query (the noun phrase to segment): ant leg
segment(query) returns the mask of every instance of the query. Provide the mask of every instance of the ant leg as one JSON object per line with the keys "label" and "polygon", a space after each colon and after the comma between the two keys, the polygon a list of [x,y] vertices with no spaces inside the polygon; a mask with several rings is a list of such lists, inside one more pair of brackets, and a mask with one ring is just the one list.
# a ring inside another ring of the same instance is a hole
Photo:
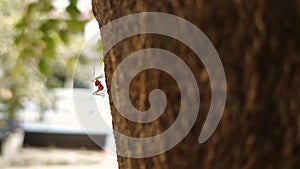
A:
{"label": "ant leg", "polygon": [[96,78],[101,78],[105,77],[105,74],[101,74],[101,75]]}
{"label": "ant leg", "polygon": [[93,82],[97,81],[97,80],[102,78],[105,77],[105,74],[101,74],[101,75],[91,80]]}
{"label": "ant leg", "polygon": [[101,91],[97,90],[92,94],[95,95],[99,95],[97,94]]}
{"label": "ant leg", "polygon": [[96,95],[104,97],[107,96],[105,92],[99,92],[94,95]]}

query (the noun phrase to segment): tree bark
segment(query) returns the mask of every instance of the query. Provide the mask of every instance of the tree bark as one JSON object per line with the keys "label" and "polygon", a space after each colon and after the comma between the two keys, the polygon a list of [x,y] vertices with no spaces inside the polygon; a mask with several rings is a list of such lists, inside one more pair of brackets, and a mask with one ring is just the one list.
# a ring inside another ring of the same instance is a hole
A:
{"label": "tree bark", "polygon": [[[167,152],[152,157],[142,158],[131,158],[118,156],[119,169],[126,169],[145,168],[158,169],[191,168],[219,169],[228,168],[236,169],[265,168],[300,168],[300,92],[299,88],[300,84],[300,3],[296,0],[287,1],[275,0],[255,0],[251,1],[231,0],[208,1],[202,0],[189,0],[141,1],[135,0],[129,1],[93,0],[93,12],[101,27],[110,22],[120,17],[139,12],[162,12],[172,14],[184,18],[198,27],[206,34],[218,51],[225,70],[227,82],[227,102],[221,122],[212,137],[203,144],[198,144],[198,138],[210,105],[211,94],[210,83],[206,70],[197,56],[186,46],[181,42],[172,38],[153,34],[142,34],[125,39],[112,48],[105,57],[105,72],[108,89],[110,89],[112,76],[118,66],[127,56],[136,51],[147,48],[158,48],[167,50],[172,52],[182,59],[191,69],[198,83],[201,99],[199,114],[194,127],[180,143]],[[149,108],[148,95],[152,89],[158,88],[164,91],[168,100],[165,112],[157,120],[146,124],[132,122],[120,115],[112,101],[110,102],[114,130],[133,137],[146,137],[156,135],[168,129],[177,117],[180,106],[180,95],[178,87],[174,79],[164,72],[151,69],[139,73],[130,84],[130,101],[138,109],[143,111]],[[138,146],[132,147],[122,140],[116,140],[117,149],[124,149],[130,151]],[[102,33],[104,46],[107,38]],[[122,87],[121,81],[118,87]]]}

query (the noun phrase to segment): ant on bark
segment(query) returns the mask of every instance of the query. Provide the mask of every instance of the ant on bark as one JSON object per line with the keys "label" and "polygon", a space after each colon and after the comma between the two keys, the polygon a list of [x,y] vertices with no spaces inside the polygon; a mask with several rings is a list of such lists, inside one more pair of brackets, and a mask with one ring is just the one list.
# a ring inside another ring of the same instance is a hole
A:
{"label": "ant on bark", "polygon": [[106,96],[106,92],[104,91],[104,87],[101,83],[100,79],[105,77],[105,75],[103,74],[99,76],[92,80],[93,83],[94,81],[94,85],[98,88],[93,94],[94,95]]}

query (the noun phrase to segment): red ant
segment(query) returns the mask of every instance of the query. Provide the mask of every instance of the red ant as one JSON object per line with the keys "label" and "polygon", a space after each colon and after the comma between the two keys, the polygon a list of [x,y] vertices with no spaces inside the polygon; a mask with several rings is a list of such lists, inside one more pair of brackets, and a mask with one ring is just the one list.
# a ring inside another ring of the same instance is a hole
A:
{"label": "red ant", "polygon": [[93,83],[94,81],[94,85],[99,88],[92,94],[95,95],[105,96],[105,92],[103,91],[104,87],[101,83],[101,81],[99,79],[103,78],[105,75],[103,74],[99,76],[92,80]]}

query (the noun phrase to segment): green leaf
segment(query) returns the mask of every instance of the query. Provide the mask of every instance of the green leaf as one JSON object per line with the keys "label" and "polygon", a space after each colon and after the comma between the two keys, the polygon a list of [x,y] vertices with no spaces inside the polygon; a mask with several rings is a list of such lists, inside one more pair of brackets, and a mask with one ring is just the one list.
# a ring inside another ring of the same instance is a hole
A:
{"label": "green leaf", "polygon": [[31,15],[31,14],[36,12],[37,10],[38,12],[37,8],[38,10],[39,6],[38,2],[34,2],[34,3],[29,4],[27,8],[26,15]]}
{"label": "green leaf", "polygon": [[70,0],[70,4],[66,9],[66,10],[69,14],[72,19],[77,19],[78,17],[78,15],[79,17],[81,13],[80,12],[77,8],[76,6],[77,2],[77,0]]}
{"label": "green leaf", "polygon": [[51,72],[48,65],[46,61],[46,59],[42,58],[39,62],[39,70],[41,74],[48,77],[49,75],[50,77]]}
{"label": "green leaf", "polygon": [[63,30],[59,32],[60,38],[64,43],[65,44],[67,45],[70,41],[71,37],[70,32],[66,30]]}
{"label": "green leaf", "polygon": [[22,30],[23,29],[27,28],[28,24],[26,21],[27,20],[23,17],[15,26],[15,28]]}
{"label": "green leaf", "polygon": [[42,53],[43,57],[50,58],[55,58],[56,56],[56,44],[54,40],[53,39],[46,36],[46,37],[43,38],[44,43],[45,41],[46,46],[43,50]]}
{"label": "green leaf", "polygon": [[41,0],[39,1],[41,6],[40,12],[41,11],[45,12],[45,13],[53,10],[54,8],[52,5],[52,0]]}
{"label": "green leaf", "polygon": [[77,0],[68,0],[70,1],[70,5],[75,6],[77,5]]}
{"label": "green leaf", "polygon": [[28,58],[32,57],[36,55],[36,50],[35,52],[34,48],[26,48],[22,50],[19,54],[19,59],[24,60]]}
{"label": "green leaf", "polygon": [[46,20],[46,22],[45,22],[40,26],[40,30],[44,32],[52,31],[57,29],[60,23],[60,21],[56,19],[48,19],[50,20]]}
{"label": "green leaf", "polygon": [[70,20],[66,21],[66,22],[68,26],[68,30],[70,31],[77,32],[83,32],[84,30],[84,22],[79,21],[75,20]]}
{"label": "green leaf", "polygon": [[50,47],[47,47],[43,49],[42,52],[43,57],[51,58],[55,58],[56,57],[56,53],[54,49]]}
{"label": "green leaf", "polygon": [[25,35],[22,34],[20,35],[15,36],[14,41],[15,44],[21,46],[22,46],[26,43],[28,43],[27,38]]}

